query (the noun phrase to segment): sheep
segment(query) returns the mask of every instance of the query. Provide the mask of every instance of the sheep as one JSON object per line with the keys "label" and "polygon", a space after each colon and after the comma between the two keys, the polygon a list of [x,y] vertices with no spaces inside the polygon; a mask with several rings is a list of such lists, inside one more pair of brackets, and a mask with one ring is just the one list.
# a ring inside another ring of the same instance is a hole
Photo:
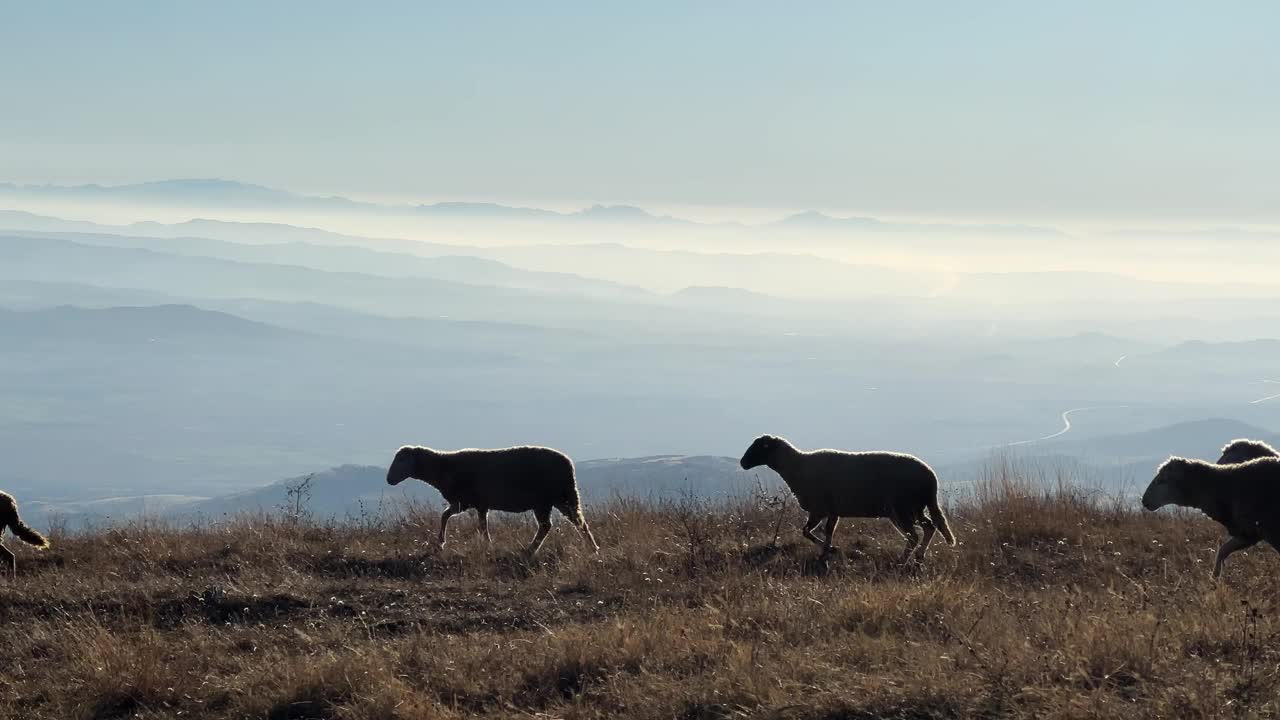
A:
{"label": "sheep", "polygon": [[408,478],[420,479],[436,488],[450,505],[442,512],[438,545],[445,545],[447,523],[451,516],[472,508],[477,511],[479,521],[478,530],[487,542],[492,542],[487,527],[487,513],[491,510],[519,513],[533,511],[538,523],[538,532],[526,550],[531,557],[537,552],[551,527],[551,509],[555,508],[578,528],[593,552],[598,552],[599,548],[583,515],[572,460],[563,453],[547,447],[524,446],[496,449],[466,449],[454,451],[442,451],[420,446],[403,446],[397,451],[387,473],[387,484],[395,485]]}
{"label": "sheep", "polygon": [[[24,542],[42,550],[49,547],[48,539],[22,521],[18,512],[16,501],[12,496],[0,490],[0,534],[6,527],[13,532],[15,536]],[[8,564],[11,576],[16,577],[16,556],[0,542],[0,560]]]}
{"label": "sheep", "polygon": [[[901,560],[906,562],[914,549],[916,562],[922,562],[936,529],[952,547],[957,543],[937,500],[937,476],[925,462],[911,455],[888,452],[850,452],[835,450],[800,451],[785,439],[764,434],[754,440],[739,462],[744,471],[764,464],[779,474],[809,516],[802,530],[804,537],[822,547],[823,558],[831,552],[834,533],[840,517],[889,518],[907,541]],[[821,541],[812,531],[825,518],[825,539]],[[924,529],[923,543],[916,532],[916,524]]]}
{"label": "sheep", "polygon": [[1230,554],[1264,540],[1280,551],[1280,458],[1264,457],[1237,464],[1220,465],[1198,460],[1173,457],[1162,464],[1142,497],[1142,506],[1151,512],[1170,504],[1198,509],[1227,529],[1229,536],[1218,551],[1212,575],[1215,579],[1220,576],[1225,561]]}
{"label": "sheep", "polygon": [[1275,457],[1280,456],[1276,449],[1264,442],[1246,439],[1237,439],[1225,446],[1217,464],[1237,464],[1263,457]]}

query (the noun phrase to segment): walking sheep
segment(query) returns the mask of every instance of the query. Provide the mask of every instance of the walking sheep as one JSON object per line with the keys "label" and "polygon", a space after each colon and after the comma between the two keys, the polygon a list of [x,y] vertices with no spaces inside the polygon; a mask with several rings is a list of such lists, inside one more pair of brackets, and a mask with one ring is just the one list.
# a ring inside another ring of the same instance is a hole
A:
{"label": "walking sheep", "polygon": [[1280,456],[1276,449],[1264,442],[1246,439],[1236,439],[1223,448],[1222,454],[1217,464],[1237,464],[1263,457],[1275,457]]}
{"label": "walking sheep", "polygon": [[1229,537],[1219,549],[1212,575],[1218,578],[1227,557],[1235,551],[1251,547],[1263,539],[1280,551],[1280,458],[1265,457],[1238,464],[1219,465],[1197,460],[1174,457],[1162,464],[1143,496],[1142,503],[1147,510],[1153,511],[1170,504],[1195,508],[1227,528]]}
{"label": "walking sheep", "polygon": [[[840,517],[889,518],[906,539],[903,562],[914,552],[916,560],[921,562],[936,530],[954,547],[955,540],[937,500],[937,477],[928,465],[914,456],[888,452],[849,452],[834,450],[800,451],[785,439],[764,434],[753,442],[739,462],[744,470],[765,464],[779,474],[809,515],[802,532],[806,538],[822,547],[824,556],[831,552],[834,533]],[[825,543],[812,532],[825,517]],[[925,530],[922,543],[915,529],[917,523]]]}
{"label": "walking sheep", "polygon": [[455,451],[441,451],[419,446],[404,446],[397,451],[387,474],[387,484],[395,485],[408,478],[419,479],[435,487],[449,504],[441,516],[439,544],[445,545],[447,523],[451,516],[472,508],[477,511],[480,531],[487,543],[491,541],[487,526],[487,513],[491,510],[519,513],[533,510],[539,526],[537,533],[526,551],[531,555],[537,552],[551,527],[551,511],[553,507],[577,526],[594,553],[599,548],[582,513],[573,464],[570,458],[556,450],[544,447],[524,446],[499,449],[467,449]]}
{"label": "walking sheep", "polygon": [[[15,499],[7,493],[0,492],[0,535],[6,526],[22,541],[42,550],[50,545],[45,537],[22,521],[19,515]],[[0,560],[8,564],[12,576],[16,577],[16,556],[0,542]]]}

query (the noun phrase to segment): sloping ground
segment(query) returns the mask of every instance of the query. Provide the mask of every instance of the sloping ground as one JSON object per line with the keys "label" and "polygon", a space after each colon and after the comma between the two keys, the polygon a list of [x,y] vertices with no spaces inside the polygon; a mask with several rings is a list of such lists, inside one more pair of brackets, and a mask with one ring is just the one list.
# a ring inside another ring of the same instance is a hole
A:
{"label": "sloping ground", "polygon": [[[303,507],[314,519],[360,519],[410,502],[443,505],[439,493],[427,484],[411,480],[393,488],[385,483],[386,467],[359,465],[342,465],[305,476],[295,477],[250,490],[212,498],[163,495],[115,498],[95,501],[54,504],[34,502],[23,504],[24,512],[32,522],[42,526],[54,521],[76,527],[85,523],[98,524],[127,520],[143,514],[177,520],[217,520],[245,512],[278,512],[288,507]],[[576,465],[580,490],[586,503],[593,504],[624,498],[653,501],[692,498],[715,501],[751,493],[757,486],[774,487],[781,482],[767,467],[743,472],[736,460],[723,456],[665,456],[588,460]]]}
{"label": "sloping ground", "polygon": [[[845,521],[838,532],[843,552],[828,564],[815,561],[813,548],[798,541],[799,512],[747,501],[713,510],[695,502],[615,502],[590,514],[603,551],[594,557],[563,522],[535,562],[518,552],[533,530],[527,518],[496,522],[492,549],[478,542],[470,517],[457,520],[447,549],[430,547],[436,514],[407,506],[343,525],[294,524],[262,516],[202,527],[139,524],[81,536],[55,533],[47,553],[19,549],[18,578],[0,583],[0,707],[26,718],[504,718],[884,718],[1275,717],[1280,711],[1279,559],[1267,548],[1236,555],[1216,586],[1207,576],[1221,530],[1198,517],[1124,511],[1095,496],[1064,488],[1048,495],[1003,479],[984,486],[950,516],[961,545],[933,547],[925,569],[897,566],[900,541],[884,521]],[[782,543],[770,545],[781,519]]]}

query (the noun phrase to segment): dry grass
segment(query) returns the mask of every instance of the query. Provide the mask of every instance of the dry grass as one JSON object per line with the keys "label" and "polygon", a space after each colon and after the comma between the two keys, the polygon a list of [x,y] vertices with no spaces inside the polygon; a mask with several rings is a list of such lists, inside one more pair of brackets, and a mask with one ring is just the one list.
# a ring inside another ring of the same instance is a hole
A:
{"label": "dry grass", "polygon": [[1222,583],[1212,584],[1208,570],[1222,531],[1198,517],[1142,514],[1064,485],[1045,493],[999,477],[950,509],[960,546],[935,545],[923,570],[897,566],[901,542],[885,521],[846,521],[841,527],[843,554],[825,565],[799,537],[800,511],[790,507],[779,548],[770,547],[777,515],[752,500],[714,510],[686,502],[657,507],[623,503],[589,512],[604,550],[598,558],[587,554],[577,533],[561,521],[536,562],[525,562],[518,550],[533,532],[531,520],[494,523],[495,546],[488,550],[470,535],[471,521],[457,521],[452,547],[440,552],[429,546],[437,515],[424,509],[344,524],[299,524],[271,518],[244,518],[207,528],[141,524],[74,535],[56,533],[46,554],[19,550],[19,578],[0,582],[0,710],[26,718],[311,718],[360,720],[433,717],[701,718],[1280,717],[1279,558],[1264,548],[1232,557]]}

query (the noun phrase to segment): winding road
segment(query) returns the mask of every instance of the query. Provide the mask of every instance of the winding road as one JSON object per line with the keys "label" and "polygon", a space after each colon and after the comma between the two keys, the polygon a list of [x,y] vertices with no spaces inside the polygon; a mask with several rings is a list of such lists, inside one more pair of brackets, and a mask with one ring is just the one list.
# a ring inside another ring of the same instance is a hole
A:
{"label": "winding road", "polygon": [[999,447],[1011,447],[1025,445],[1054,439],[1064,435],[1072,430],[1072,426],[1071,417],[1074,413],[1095,410],[1128,408],[1130,406],[1124,405],[1114,405],[1110,406],[1094,406],[1074,408],[1064,411],[1061,415],[1063,426],[1059,431],[1042,437],[1005,444]]}
{"label": "winding road", "polygon": [[[1073,429],[1071,418],[1074,413],[1096,410],[1129,408],[1129,405],[1114,405],[1110,406],[1093,406],[1072,408],[1061,413],[1062,429],[1042,437],[997,445],[990,447],[997,448],[1002,448],[1022,446],[1055,439],[1067,434]],[[1249,404],[1256,405],[1273,401],[1280,400],[1280,392],[1253,400]],[[1271,379],[1256,381],[1261,384],[1280,386],[1280,380]],[[1122,355],[1113,362],[1114,367],[1119,368],[1129,355]]]}
{"label": "winding road", "polygon": [[[1093,406],[1073,408],[1065,411],[1061,414],[1062,428],[1054,433],[1042,437],[997,445],[993,447],[1016,447],[1055,439],[1069,433],[1073,428],[1071,417],[1075,413],[1095,410],[1128,408],[1128,405],[1113,405],[1111,406]],[[1251,401],[1250,404],[1256,405],[1280,399],[1280,392]],[[1280,385],[1280,380],[1269,379],[1257,382],[1270,385]],[[1114,362],[1118,366],[1127,356],[1123,356]]]}

